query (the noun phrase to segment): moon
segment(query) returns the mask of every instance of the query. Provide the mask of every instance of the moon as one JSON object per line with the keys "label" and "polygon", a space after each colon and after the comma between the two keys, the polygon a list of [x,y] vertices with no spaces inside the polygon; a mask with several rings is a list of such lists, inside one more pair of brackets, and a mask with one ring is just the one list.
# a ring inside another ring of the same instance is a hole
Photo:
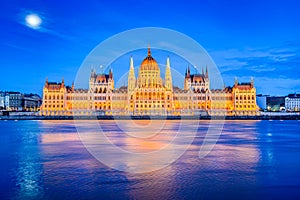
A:
{"label": "moon", "polygon": [[42,19],[36,14],[30,14],[25,17],[26,25],[31,28],[36,29],[40,28],[41,22],[42,24]]}

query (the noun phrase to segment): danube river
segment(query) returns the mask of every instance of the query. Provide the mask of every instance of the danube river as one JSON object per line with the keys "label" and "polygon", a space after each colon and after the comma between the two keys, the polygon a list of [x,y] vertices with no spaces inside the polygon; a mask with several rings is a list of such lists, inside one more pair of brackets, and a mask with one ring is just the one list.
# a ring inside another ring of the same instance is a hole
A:
{"label": "danube river", "polygon": [[[126,172],[129,163],[134,163],[134,154],[126,159],[126,163],[121,155],[110,158],[119,164],[115,166],[125,166],[125,168],[111,168],[96,159],[90,153],[83,144],[82,139],[84,132],[79,133],[73,121],[0,121],[0,160],[1,164],[0,199],[300,199],[300,122],[296,120],[275,121],[225,121],[221,136],[212,136],[218,139],[213,149],[203,158],[199,159],[199,151],[209,128],[209,121],[200,121],[192,138],[192,143],[185,148],[187,140],[174,140],[176,149],[184,150],[182,155],[174,161],[170,161],[172,153],[161,155],[165,165],[162,169],[157,169],[158,163],[144,158],[144,163],[147,163],[147,169],[156,169],[143,173]],[[179,125],[183,125],[178,121],[165,121],[163,127],[158,120],[151,123],[158,123],[163,128],[158,137],[152,136],[140,138],[135,135],[127,135],[118,127],[127,126],[125,120],[117,123],[113,121],[96,122],[84,121],[80,124],[88,129],[92,123],[100,124],[101,128],[114,145],[127,151],[151,152],[162,147],[166,143],[171,141]],[[104,154],[108,148],[106,144],[99,144],[95,146]],[[147,121],[133,122],[140,126],[147,126]],[[189,124],[182,131],[189,135]],[[140,165],[135,167],[144,167]]]}

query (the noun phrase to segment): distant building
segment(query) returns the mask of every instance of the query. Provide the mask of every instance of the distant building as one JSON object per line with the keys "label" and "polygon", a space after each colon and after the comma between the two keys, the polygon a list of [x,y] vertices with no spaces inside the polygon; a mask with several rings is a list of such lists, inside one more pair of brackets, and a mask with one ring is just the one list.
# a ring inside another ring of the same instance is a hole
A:
{"label": "distant building", "polygon": [[267,97],[267,110],[270,111],[280,111],[285,110],[285,97],[283,96],[271,96]]}
{"label": "distant building", "polygon": [[0,110],[3,110],[5,107],[5,93],[4,92],[0,92]]}
{"label": "distant building", "polygon": [[32,111],[37,111],[40,107],[42,104],[42,100],[40,96],[36,94],[24,94],[24,103],[23,110]]}
{"label": "distant building", "polygon": [[0,110],[15,111],[21,111],[25,110],[30,111],[35,111],[39,110],[39,109],[42,104],[42,100],[40,96],[36,94],[23,94],[19,92],[15,92],[11,91],[9,92],[0,92]]}
{"label": "distant building", "polygon": [[8,110],[9,108],[10,98],[8,94],[5,94],[4,101],[4,109]]}
{"label": "distant building", "polygon": [[8,92],[9,100],[9,109],[15,111],[22,111],[23,109],[23,104],[24,106],[23,102],[24,96],[22,93],[18,92]]}
{"label": "distant building", "polygon": [[289,94],[285,99],[285,109],[288,111],[300,111],[300,94]]}
{"label": "distant building", "polygon": [[267,97],[269,97],[269,95],[264,95],[260,94],[256,96],[256,98],[257,104],[261,111],[262,110],[267,110]]}

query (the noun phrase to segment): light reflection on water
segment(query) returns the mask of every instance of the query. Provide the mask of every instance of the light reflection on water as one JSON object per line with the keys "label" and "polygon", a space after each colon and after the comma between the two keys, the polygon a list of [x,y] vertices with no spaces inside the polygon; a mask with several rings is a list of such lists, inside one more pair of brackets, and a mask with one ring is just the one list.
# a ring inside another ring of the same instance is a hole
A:
{"label": "light reflection on water", "polygon": [[[69,198],[84,199],[125,199],[196,199],[222,199],[226,198],[249,199],[265,198],[270,199],[295,198],[300,197],[300,148],[299,121],[226,121],[222,134],[213,150],[204,159],[198,159],[199,151],[209,124],[209,121],[201,121],[194,141],[185,153],[174,163],[160,170],[143,174],[131,174],[110,169],[92,157],[82,144],[72,121],[0,121],[1,133],[1,163],[5,163],[1,168],[1,175],[6,179],[1,181],[1,199],[64,199]],[[147,139],[131,137],[122,133],[113,121],[102,121],[101,125],[113,143],[129,151],[146,152],[161,148],[172,140],[178,125],[178,121],[167,121],[165,127],[160,133]],[[183,144],[179,142],[175,145],[180,149]],[[149,166],[158,164],[148,162]],[[162,156],[167,160],[168,154]],[[90,123],[99,123],[97,122],[88,122],[86,126]],[[117,163],[121,165],[125,163]]]}

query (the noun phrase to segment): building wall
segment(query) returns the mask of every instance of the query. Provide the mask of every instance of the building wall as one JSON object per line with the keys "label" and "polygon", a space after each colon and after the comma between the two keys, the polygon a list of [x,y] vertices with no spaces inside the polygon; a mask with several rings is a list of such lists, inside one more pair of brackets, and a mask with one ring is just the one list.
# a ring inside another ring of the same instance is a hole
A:
{"label": "building wall", "polygon": [[300,96],[298,97],[286,97],[285,100],[285,109],[288,111],[300,111]]}
{"label": "building wall", "polygon": [[257,103],[258,107],[262,110],[266,110],[267,108],[267,95],[257,95],[256,98]]}
{"label": "building wall", "polygon": [[208,72],[200,74],[190,74],[189,69],[186,75],[184,89],[177,88],[173,88],[171,78],[170,65],[170,61],[167,59],[166,78],[167,82],[164,82],[160,75],[160,70],[156,62],[148,51],[148,55],[142,63],[140,67],[138,77],[134,76],[133,60],[131,57],[128,81],[128,87],[115,88],[112,71],[110,70],[109,74],[98,74],[92,69],[88,89],[75,89],[73,84],[72,87],[65,86],[63,81],[59,83],[50,83],[46,81],[43,91],[43,103],[41,107],[41,115],[86,115],[103,113],[107,115],[193,115],[206,112],[212,115],[258,115],[258,108],[256,104],[256,91],[253,81],[239,84],[237,81],[233,87],[229,87],[218,90],[210,90]]}
{"label": "building wall", "polygon": [[5,108],[5,97],[4,96],[0,96],[0,108],[1,110]]}
{"label": "building wall", "polygon": [[237,115],[256,115],[258,108],[256,102],[256,90],[254,86],[251,83],[247,85],[243,85],[235,84],[235,86],[233,88],[233,97],[234,105],[233,103],[234,114]]}

